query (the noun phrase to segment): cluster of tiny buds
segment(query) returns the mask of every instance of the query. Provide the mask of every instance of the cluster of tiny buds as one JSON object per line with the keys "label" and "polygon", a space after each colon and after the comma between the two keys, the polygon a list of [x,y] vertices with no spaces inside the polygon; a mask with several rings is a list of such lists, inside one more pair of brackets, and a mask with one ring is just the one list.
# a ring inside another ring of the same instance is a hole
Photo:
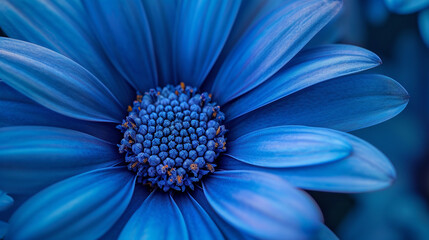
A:
{"label": "cluster of tiny buds", "polygon": [[182,83],[176,87],[169,85],[163,88],[152,89],[144,94],[137,93],[137,99],[133,102],[133,106],[128,107],[128,115],[117,128],[123,133],[123,138],[118,146],[120,153],[125,153],[125,161],[129,169],[137,174],[137,182],[167,191],[174,190],[184,192],[187,188],[194,189],[194,184],[200,181],[202,177],[215,171],[217,156],[226,150],[225,127],[222,123],[225,117],[220,108],[212,102],[210,94],[204,92],[200,94],[193,88]]}

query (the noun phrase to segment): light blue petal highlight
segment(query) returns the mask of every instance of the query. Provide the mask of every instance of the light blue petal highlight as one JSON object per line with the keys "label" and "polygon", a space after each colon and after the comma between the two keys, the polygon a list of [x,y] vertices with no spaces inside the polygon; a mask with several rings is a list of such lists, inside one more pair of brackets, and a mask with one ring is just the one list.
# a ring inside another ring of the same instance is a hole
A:
{"label": "light blue petal highlight", "polygon": [[405,89],[398,83],[392,79],[383,75],[365,74],[342,77],[323,82],[309,87],[252,112],[251,113],[251,118],[245,115],[230,122],[228,137],[230,140],[254,130],[273,126],[288,125],[302,125],[331,128],[343,131],[351,131],[377,124],[387,120],[397,115],[404,109],[408,102],[409,96]]}
{"label": "light blue petal highlight", "polygon": [[10,208],[14,203],[14,199],[5,192],[1,190],[0,191],[0,212],[4,211]]}
{"label": "light blue petal highlight", "polygon": [[[220,161],[220,168],[234,170],[251,170],[267,172],[278,176],[286,180],[293,185],[304,189],[321,191],[338,192],[345,192],[349,193],[371,191],[380,189],[389,186],[397,176],[392,165],[385,155],[368,143],[360,139],[349,134],[337,131],[337,134],[347,139],[347,142],[352,146],[353,150],[351,154],[346,158],[321,164],[298,167],[282,168],[266,168],[248,164],[226,156]],[[316,132],[321,129],[315,128]],[[325,130],[329,132],[334,130]]]}
{"label": "light blue petal highlight", "polygon": [[241,230],[235,228],[224,220],[224,219],[217,214],[211,206],[209,202],[207,202],[207,200],[202,189],[200,187],[196,187],[194,191],[192,192],[191,193],[194,198],[207,213],[210,217],[216,224],[219,228],[223,234],[224,238],[229,239],[244,239],[248,240],[252,239],[251,237],[244,234],[244,232],[240,231]]}
{"label": "light blue petal highlight", "polygon": [[123,167],[102,169],[79,175],[65,180],[47,188],[31,198],[18,209],[10,219],[10,229],[5,239],[96,239],[101,236],[110,228],[126,209],[132,197],[135,184],[135,175]]}
{"label": "light blue petal highlight", "polygon": [[227,120],[231,120],[237,117],[268,104],[293,93],[315,84],[334,78],[366,70],[378,66],[381,62],[380,58],[372,52],[356,46],[336,44],[334,45],[327,45],[315,47],[298,53],[286,66],[272,77],[253,90],[227,105],[223,108],[228,117]]}
{"label": "light blue petal highlight", "polygon": [[124,104],[129,104],[131,100],[130,95],[134,96],[134,93],[126,82],[115,69],[109,61],[90,26],[88,23],[88,17],[80,1],[81,0],[69,0],[65,1],[59,0],[42,1],[26,0],[5,0],[0,2],[0,26],[5,32],[10,37],[27,41],[50,49],[70,58],[88,70],[93,74]]}
{"label": "light blue petal highlight", "polygon": [[316,229],[321,216],[316,205],[308,196],[292,187],[280,178],[276,176],[262,172],[250,171],[217,171],[203,182],[203,187],[205,195],[208,201],[213,208],[225,221],[244,232],[256,238],[265,239],[303,239],[312,235]]}
{"label": "light blue petal highlight", "polygon": [[112,0],[108,2],[97,0],[84,0],[83,2],[95,31],[98,38],[111,61],[120,72],[136,90],[143,92],[149,89],[157,86],[157,74],[155,56],[151,33],[141,0],[130,0],[125,4],[120,0]]}
{"label": "light blue petal highlight", "polygon": [[156,64],[158,71],[158,85],[162,86],[175,83],[175,78],[173,68],[172,39],[178,1],[174,0],[164,0],[160,1],[146,0],[142,0],[146,14],[146,16],[150,26],[154,49],[156,57]]}
{"label": "light blue petal highlight", "polygon": [[290,60],[340,9],[341,5],[341,1],[333,0],[322,1],[316,0],[303,0],[297,1],[287,2],[282,6],[265,17],[246,32],[238,42],[225,60],[217,75],[212,88],[212,92],[219,104],[223,104],[230,100],[239,96],[259,85],[274,74]]}
{"label": "light blue petal highlight", "polygon": [[423,11],[419,14],[418,19],[419,27],[422,38],[427,46],[429,47],[429,10],[424,10],[426,11]]}
{"label": "light blue petal highlight", "polygon": [[17,40],[5,38],[0,38],[0,79],[13,88],[42,105],[52,110],[74,118],[85,120],[108,122],[117,122],[122,119],[124,110],[119,102],[105,86],[93,75],[76,63],[69,59],[59,54],[45,48],[32,44]]}
{"label": "light blue petal highlight", "polygon": [[137,239],[163,239],[167,240],[180,239],[188,239],[188,233],[184,219],[177,205],[171,196],[171,195],[161,191],[154,191],[144,202],[138,210],[134,214],[124,228],[119,238],[120,240]]}
{"label": "light blue petal highlight", "polygon": [[197,240],[202,238],[209,240],[224,239],[219,229],[210,217],[194,198],[188,193],[182,194],[175,194],[174,198],[183,216],[186,223],[189,236],[189,240]]}
{"label": "light blue petal highlight", "polygon": [[208,0],[197,1],[189,0],[181,0],[175,28],[174,43],[174,48],[175,70],[178,76],[179,81],[198,88],[202,83],[211,69],[222,49],[226,41],[232,27],[242,0],[229,1],[231,0],[220,0],[216,1]]}
{"label": "light blue petal highlight", "polygon": [[280,126],[262,129],[244,135],[233,141],[228,143],[228,150],[225,154],[246,163],[259,166],[276,168],[310,165],[339,160],[346,157],[351,154],[352,148],[345,138],[336,132],[328,130],[312,128],[301,126]]}
{"label": "light blue petal highlight", "polygon": [[388,8],[392,11],[396,13],[403,14],[408,14],[422,10],[427,7],[429,7],[429,0],[385,0],[385,2]]}
{"label": "light blue petal highlight", "polygon": [[61,114],[59,114],[40,105],[15,90],[4,83],[0,81],[0,110],[0,127],[29,125],[46,126],[51,126],[76,130],[86,133],[110,142],[116,144],[120,137],[120,132],[115,129],[115,124],[86,121],[70,118]]}
{"label": "light blue petal highlight", "polygon": [[105,240],[117,240],[121,233],[124,227],[132,216],[136,211],[137,209],[141,207],[146,198],[148,197],[150,193],[148,188],[147,187],[140,184],[137,184],[135,187],[133,196],[127,208],[121,216],[113,225],[100,239]]}
{"label": "light blue petal highlight", "polygon": [[116,146],[86,134],[72,130],[51,127],[33,126],[1,127],[0,130],[0,167],[0,188],[9,193],[32,193],[55,182],[80,173],[102,167],[111,166],[120,161],[121,157],[118,152]]}

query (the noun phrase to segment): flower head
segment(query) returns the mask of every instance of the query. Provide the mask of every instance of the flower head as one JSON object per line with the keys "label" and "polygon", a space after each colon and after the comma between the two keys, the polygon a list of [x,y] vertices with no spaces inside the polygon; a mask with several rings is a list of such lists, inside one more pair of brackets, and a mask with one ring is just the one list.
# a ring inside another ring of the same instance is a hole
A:
{"label": "flower head", "polygon": [[304,46],[341,8],[341,0],[250,1],[154,1],[86,0],[59,1],[7,0],[0,3],[0,26],[10,38],[0,38],[0,97],[1,115],[0,142],[0,188],[10,194],[24,194],[31,197],[22,205],[14,207],[6,239],[120,238],[175,239],[221,238],[236,239],[308,239],[324,231],[320,212],[313,200],[298,188],[326,191],[357,192],[379,189],[388,186],[395,177],[395,171],[385,156],[369,144],[345,132],[377,124],[401,112],[409,100],[406,91],[392,79],[381,75],[350,75],[379,65],[381,61],[375,54],[358,47],[346,45],[326,45],[302,50]]}

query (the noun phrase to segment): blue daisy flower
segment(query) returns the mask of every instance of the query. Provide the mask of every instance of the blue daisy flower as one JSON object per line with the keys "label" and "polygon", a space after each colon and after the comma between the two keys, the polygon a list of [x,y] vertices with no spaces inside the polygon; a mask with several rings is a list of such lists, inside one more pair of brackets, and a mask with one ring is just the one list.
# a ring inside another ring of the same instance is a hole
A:
{"label": "blue daisy flower", "polygon": [[14,204],[6,239],[66,239],[70,238],[139,239],[310,239],[321,233],[334,237],[323,225],[321,214],[313,200],[298,188],[321,191],[358,192],[380,189],[390,185],[395,177],[395,171],[388,159],[370,144],[345,132],[367,127],[385,121],[402,111],[408,102],[407,92],[395,81],[383,75],[353,75],[381,64],[380,59],[373,52],[351,45],[327,45],[303,49],[316,33],[334,17],[341,7],[341,1],[332,0],[256,1],[128,1],[112,0],[107,3],[93,0],[51,1],[11,0],[0,2],[0,26],[10,38],[0,38],[0,117],[0,188],[11,195],[29,199],[22,204]]}

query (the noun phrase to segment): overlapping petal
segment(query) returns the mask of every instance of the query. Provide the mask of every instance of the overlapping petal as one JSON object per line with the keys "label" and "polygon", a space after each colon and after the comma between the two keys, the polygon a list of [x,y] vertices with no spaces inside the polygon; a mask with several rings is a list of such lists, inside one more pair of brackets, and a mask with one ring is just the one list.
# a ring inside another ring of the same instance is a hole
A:
{"label": "overlapping petal", "polygon": [[7,193],[2,190],[0,190],[0,212],[5,210],[12,206],[14,203],[14,199],[7,194]]}
{"label": "overlapping petal", "polygon": [[427,10],[425,10],[420,13],[418,19],[420,32],[423,39],[426,45],[429,46],[429,9]]}
{"label": "overlapping petal", "polygon": [[429,7],[429,0],[385,0],[385,2],[387,6],[391,11],[402,14],[407,14],[415,12],[421,10],[426,7]]}
{"label": "overlapping petal", "polygon": [[194,198],[189,193],[177,194],[174,197],[174,198],[185,220],[190,240],[197,240],[204,236],[204,239],[211,240],[224,239],[219,229],[210,217]]}
{"label": "overlapping petal", "polygon": [[70,117],[86,120],[109,122],[117,122],[122,119],[123,113],[123,109],[118,101],[106,87],[93,75],[76,63],[69,59],[59,54],[45,48],[32,44],[17,40],[5,38],[0,38],[0,79],[13,88],[42,105],[50,109]]}
{"label": "overlapping petal", "polygon": [[188,0],[182,0],[178,12],[178,16],[175,29],[174,46],[175,70],[180,81],[198,88],[202,83],[219,55],[229,34],[240,6],[241,0],[232,1],[226,0],[213,1],[209,0],[196,1]]}
{"label": "overlapping petal", "polygon": [[304,0],[287,2],[278,9],[272,12],[256,24],[247,32],[243,36],[237,43],[225,60],[217,75],[212,88],[212,92],[220,104],[226,103],[228,101],[241,95],[257,86],[273,75],[291,59],[340,9],[341,2],[336,0],[328,0],[324,1],[314,0]]}
{"label": "overlapping petal", "polygon": [[158,191],[153,191],[131,218],[124,228],[119,238],[120,240],[133,239],[163,239],[167,240],[176,239],[188,239],[188,234],[185,222],[180,210],[170,194]]}
{"label": "overlapping petal", "polygon": [[72,59],[95,75],[123,104],[127,104],[133,94],[130,87],[126,82],[118,73],[109,61],[102,48],[88,24],[88,18],[80,0],[70,0],[66,1],[58,0],[5,0],[0,2],[0,26],[6,33],[10,37],[27,41],[46,47]]}
{"label": "overlapping petal", "polygon": [[334,44],[336,45],[324,45],[301,51],[285,66],[279,72],[256,88],[227,105],[222,108],[228,116],[228,121],[245,114],[251,111],[266,105],[309,86],[331,79],[369,69],[378,66],[381,62],[380,58],[372,52],[362,48],[350,45]]}
{"label": "overlapping petal", "polygon": [[[267,127],[285,125],[303,125],[330,128],[345,131],[350,131],[374,125],[387,120],[395,116],[403,110],[407,104],[409,98],[408,94],[402,86],[391,78],[382,75],[368,74],[363,75],[355,75],[342,77],[323,82],[312,86],[290,95],[241,117],[235,119],[228,124],[230,131],[228,135],[229,139],[234,139],[248,132]],[[247,116],[251,114],[252,118]]]}
{"label": "overlapping petal", "polygon": [[203,182],[203,187],[206,198],[215,211],[227,222],[244,232],[254,237],[264,239],[302,239],[312,235],[317,228],[319,222],[321,217],[314,202],[303,193],[293,188],[280,178],[270,174],[253,171],[221,171],[213,174]]}
{"label": "overlapping petal", "polygon": [[68,239],[72,238],[95,239],[103,235],[115,222],[121,215],[127,207],[132,197],[135,184],[135,175],[128,171],[122,167],[117,168],[107,168],[94,171],[83,174],[67,179],[52,186],[40,192],[31,198],[18,209],[11,218],[10,223],[10,229],[5,239]]}
{"label": "overlapping petal", "polygon": [[82,172],[102,167],[111,166],[117,163],[120,159],[116,146],[86,134],[72,130],[51,127],[33,126],[0,127],[0,140],[2,143],[0,147],[0,188],[10,193],[32,193],[55,182]]}
{"label": "overlapping petal", "polygon": [[97,0],[84,0],[83,3],[88,13],[97,36],[107,54],[114,65],[136,90],[143,92],[149,89],[157,86],[157,73],[154,49],[150,29],[141,0],[129,0],[126,5],[122,0],[112,0],[108,2]]}
{"label": "overlapping petal", "polygon": [[116,144],[119,141],[120,137],[119,131],[115,130],[115,124],[111,123],[104,123],[80,120],[68,117],[50,110],[35,102],[15,90],[4,83],[0,81],[0,110],[0,127],[31,125],[44,126],[51,126],[70,129],[83,132]]}
{"label": "overlapping petal", "polygon": [[350,155],[352,151],[352,147],[345,138],[336,132],[325,129],[311,128],[300,126],[280,126],[262,129],[244,135],[233,141],[228,143],[228,150],[225,154],[243,162],[259,166],[280,168],[286,167],[312,165],[322,163],[339,160]]}
{"label": "overlapping petal", "polygon": [[[306,189],[322,191],[343,192],[362,192],[380,189],[390,185],[396,177],[395,171],[392,165],[385,155],[365,141],[346,133],[335,131],[335,134],[341,136],[342,139],[346,139],[348,144],[352,146],[351,154],[345,158],[334,161],[327,161],[323,163],[283,168],[285,167],[258,167],[264,165],[264,160],[261,160],[257,163],[252,165],[224,155],[220,162],[221,169],[240,170],[250,170],[266,172],[279,176],[295,186]],[[334,130],[314,128],[308,128],[309,130],[313,129],[315,132],[320,131],[334,132]]]}

